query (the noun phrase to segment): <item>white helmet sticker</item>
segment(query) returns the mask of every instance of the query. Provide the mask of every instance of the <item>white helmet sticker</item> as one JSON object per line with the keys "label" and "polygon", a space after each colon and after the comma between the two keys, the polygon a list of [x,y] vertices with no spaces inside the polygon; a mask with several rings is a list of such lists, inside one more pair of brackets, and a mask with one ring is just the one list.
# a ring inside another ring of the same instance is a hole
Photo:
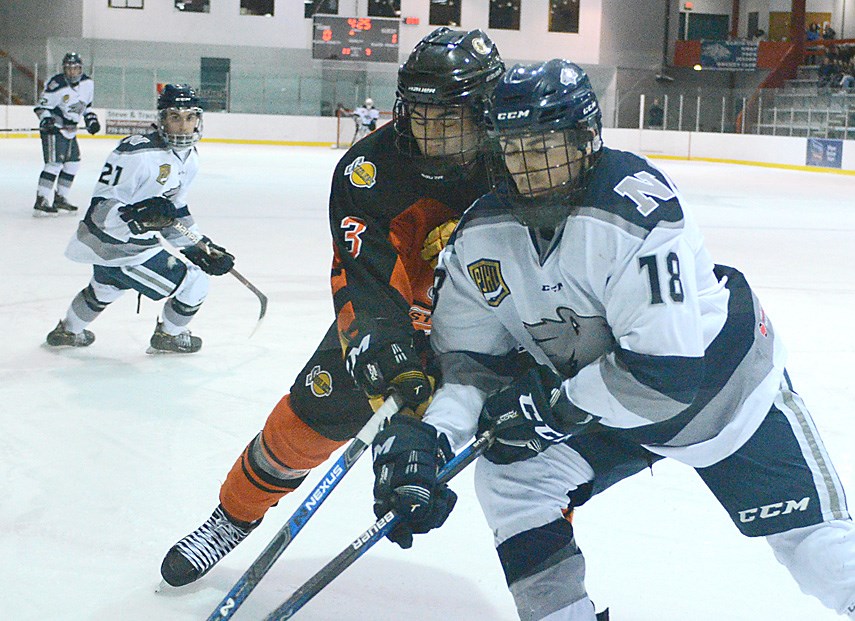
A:
{"label": "white helmet sticker", "polygon": [[580,77],[578,72],[574,68],[570,67],[562,67],[560,75],[560,81],[564,86],[571,85],[575,85]]}

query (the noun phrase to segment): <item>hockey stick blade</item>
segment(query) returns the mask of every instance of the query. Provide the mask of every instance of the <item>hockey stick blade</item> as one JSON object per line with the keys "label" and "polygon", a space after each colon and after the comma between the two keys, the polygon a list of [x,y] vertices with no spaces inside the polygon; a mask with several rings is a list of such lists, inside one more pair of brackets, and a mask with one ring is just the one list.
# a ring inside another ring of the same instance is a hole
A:
{"label": "hockey stick blade", "polygon": [[[260,313],[256,324],[250,336],[251,337],[259,327],[262,320],[265,316],[268,304],[268,298],[254,285],[234,268],[228,272],[253,293],[257,297],[260,304]],[[171,226],[177,231],[192,241],[197,248],[208,252],[207,245],[201,241],[201,236],[195,233],[181,222],[176,220]]]}
{"label": "hockey stick blade", "polygon": [[398,395],[391,395],[362,428],[351,442],[347,448],[300,505],[297,509],[209,616],[206,621],[225,621],[230,619],[317,510],[357,460],[370,445],[384,420],[390,417],[400,409],[402,403]]}
{"label": "hockey stick blade", "polygon": [[[288,599],[266,617],[263,621],[283,621],[289,619],[325,587],[392,530],[400,518],[394,511],[390,511],[378,520],[332,560],[295,591]],[[439,483],[446,483],[484,452],[493,441],[494,434],[493,430],[487,430],[480,435],[448,463],[439,473],[437,479]]]}

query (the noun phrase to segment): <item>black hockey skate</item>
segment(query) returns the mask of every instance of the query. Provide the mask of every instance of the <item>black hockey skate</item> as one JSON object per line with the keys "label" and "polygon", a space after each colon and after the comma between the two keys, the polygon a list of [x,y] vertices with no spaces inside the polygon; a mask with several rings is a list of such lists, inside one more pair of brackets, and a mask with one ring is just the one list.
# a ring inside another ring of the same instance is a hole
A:
{"label": "black hockey skate", "polygon": [[150,346],[147,350],[148,354],[161,353],[193,353],[199,351],[202,345],[202,339],[191,334],[189,330],[185,330],[177,335],[171,335],[164,332],[162,328],[162,323],[158,321],[155,331],[150,340]]}
{"label": "black hockey skate", "polygon": [[72,213],[78,211],[78,207],[68,202],[65,197],[58,194],[56,194],[54,198],[53,206],[56,211],[61,210],[65,212]]}
{"label": "black hockey skate", "polygon": [[84,329],[82,332],[76,334],[67,330],[65,326],[64,321],[60,320],[55,328],[46,336],[46,343],[52,347],[61,347],[65,346],[72,347],[85,347],[90,345],[94,342],[95,338],[94,334],[90,331]]}
{"label": "black hockey skate", "polygon": [[35,201],[33,215],[35,217],[54,216],[58,214],[58,210],[56,206],[49,204],[46,198],[39,195]]}
{"label": "black hockey skate", "polygon": [[218,506],[211,516],[204,524],[171,547],[161,564],[161,574],[166,583],[174,587],[184,586],[197,580],[207,573],[211,568],[248,536],[261,520],[250,523],[239,523],[231,520],[224,512],[222,506]]}
{"label": "black hockey skate", "polygon": [[596,613],[595,618],[596,616],[596,621],[609,621],[609,609],[606,609],[599,613]]}

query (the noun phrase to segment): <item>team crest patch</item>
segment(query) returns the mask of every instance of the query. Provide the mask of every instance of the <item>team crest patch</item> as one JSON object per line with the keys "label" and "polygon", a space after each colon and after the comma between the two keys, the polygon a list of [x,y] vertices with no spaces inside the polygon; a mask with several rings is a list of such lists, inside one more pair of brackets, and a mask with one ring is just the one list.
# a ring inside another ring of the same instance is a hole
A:
{"label": "team crest patch", "polygon": [[377,171],[374,163],[365,160],[364,156],[359,156],[350,164],[346,168],[344,172],[353,186],[361,188],[371,188],[376,182],[376,175]]}
{"label": "team crest patch", "polygon": [[159,172],[156,182],[162,185],[164,184],[170,175],[171,169],[171,164],[162,164],[159,168]]}
{"label": "team crest patch", "polygon": [[501,273],[501,266],[499,260],[483,259],[468,265],[468,271],[472,280],[480,290],[489,306],[496,307],[510,294],[510,290],[506,284]]}
{"label": "team crest patch", "polygon": [[472,45],[474,50],[478,53],[485,56],[489,54],[490,49],[485,42],[482,37],[476,37],[472,39]]}
{"label": "team crest patch", "polygon": [[315,365],[305,379],[305,385],[309,387],[314,396],[319,397],[326,397],[331,395],[332,391],[332,378],[329,372],[321,369],[320,365]]}

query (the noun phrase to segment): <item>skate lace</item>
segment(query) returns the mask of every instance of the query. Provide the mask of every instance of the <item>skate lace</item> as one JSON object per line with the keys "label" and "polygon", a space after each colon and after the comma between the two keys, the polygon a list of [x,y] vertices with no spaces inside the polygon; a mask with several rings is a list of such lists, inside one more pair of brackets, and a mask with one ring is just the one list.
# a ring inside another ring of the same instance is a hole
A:
{"label": "skate lace", "polygon": [[180,348],[191,348],[191,333],[188,331],[184,331],[173,337],[175,341]]}
{"label": "skate lace", "polygon": [[211,567],[239,544],[248,535],[248,531],[241,529],[228,520],[219,508],[201,527],[183,539],[177,544],[177,548],[197,570],[204,571]]}

